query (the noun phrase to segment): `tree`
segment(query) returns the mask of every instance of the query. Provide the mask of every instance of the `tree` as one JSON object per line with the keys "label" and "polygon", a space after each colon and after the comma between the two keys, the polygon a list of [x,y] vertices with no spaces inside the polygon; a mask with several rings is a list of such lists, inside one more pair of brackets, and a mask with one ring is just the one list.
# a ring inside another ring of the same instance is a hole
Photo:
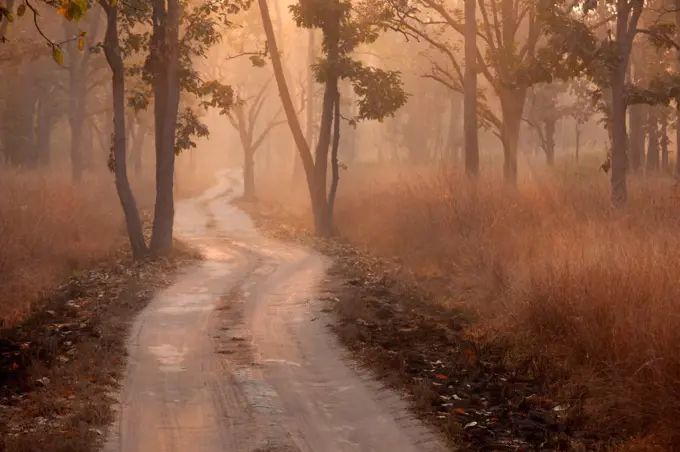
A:
{"label": "tree", "polygon": [[106,15],[106,30],[103,45],[104,53],[111,69],[114,119],[113,148],[113,160],[112,164],[115,177],[116,190],[124,213],[127,231],[133,256],[136,260],[143,257],[147,254],[147,249],[143,234],[142,225],[134,196],[130,186],[127,174],[125,110],[125,70],[120,43],[118,22],[119,10],[117,4],[110,4],[105,0],[100,0],[100,5]]}
{"label": "tree", "polygon": [[464,29],[465,51],[465,73],[463,79],[464,102],[463,106],[464,112],[464,127],[465,165],[467,174],[473,176],[477,175],[479,170],[479,157],[477,108],[477,40],[476,0],[465,0],[465,22]]}
{"label": "tree", "polygon": [[[303,163],[315,221],[315,231],[317,235],[326,236],[333,233],[333,206],[339,180],[338,154],[340,126],[340,97],[338,87],[338,79],[346,79],[351,82],[357,95],[359,111],[354,121],[369,119],[381,120],[391,115],[406,102],[407,96],[402,88],[398,73],[371,67],[351,58],[351,54],[359,45],[374,42],[384,27],[385,10],[371,11],[366,3],[351,3],[339,0],[326,1],[320,0],[301,0],[290,8],[299,27],[307,28],[320,28],[323,32],[322,48],[324,57],[319,59],[315,66],[316,80],[324,85],[324,93],[318,143],[313,158],[299,122],[286,81],[266,0],[259,0],[263,25],[269,46],[277,85],[287,120]],[[331,154],[332,179],[329,191],[327,187],[328,155],[333,137]]]}
{"label": "tree", "polygon": [[[613,204],[618,205],[625,203],[627,196],[626,180],[628,167],[626,113],[628,105],[666,103],[670,98],[678,96],[677,77],[665,76],[651,82],[648,90],[627,82],[627,75],[634,38],[641,34],[648,35],[655,47],[678,46],[669,38],[674,30],[665,23],[651,22],[655,25],[645,28],[638,27],[644,6],[643,0],[615,0],[609,9],[600,7],[599,14],[592,11],[596,5],[595,1],[590,0],[565,6],[560,2],[556,7],[546,8],[545,31],[549,35],[548,44],[540,50],[538,59],[541,73],[549,79],[556,77],[566,79],[583,74],[597,86],[599,91],[597,95],[601,100],[606,89],[612,94],[606,113],[611,126],[611,183],[612,189],[611,196]],[[612,21],[614,30],[601,40],[595,29]],[[574,6],[581,6],[580,11],[575,10]]]}
{"label": "tree", "polygon": [[286,121],[279,119],[281,110],[277,111],[272,117],[268,119],[257,133],[256,126],[266,99],[266,95],[269,84],[267,80],[254,96],[249,98],[244,98],[237,94],[232,108],[223,112],[228,118],[233,127],[238,131],[240,140],[244,155],[244,188],[243,199],[247,201],[256,201],[254,158],[255,153],[273,129]]}
{"label": "tree", "polygon": [[[508,183],[515,184],[517,179],[517,155],[520,127],[528,88],[533,81],[522,76],[522,68],[532,63],[540,34],[540,25],[537,2],[532,1],[500,0],[477,1],[482,24],[474,20],[476,15],[474,1],[465,0],[465,13],[439,0],[416,0],[412,2],[391,0],[394,10],[393,25],[429,43],[434,51],[445,57],[446,65],[433,61],[432,70],[427,76],[440,82],[452,90],[467,96],[467,123],[466,136],[472,147],[470,151],[468,172],[474,173],[476,154],[473,143],[476,130],[472,116],[474,104],[478,103],[476,111],[482,122],[493,125],[495,135],[502,141],[504,157],[504,175]],[[483,93],[478,92],[473,96],[477,73],[481,74],[499,100],[501,115],[497,115],[489,106],[483,103]],[[465,42],[465,73],[461,62],[456,38],[463,38]],[[481,41],[482,47],[477,44],[477,40]]]}

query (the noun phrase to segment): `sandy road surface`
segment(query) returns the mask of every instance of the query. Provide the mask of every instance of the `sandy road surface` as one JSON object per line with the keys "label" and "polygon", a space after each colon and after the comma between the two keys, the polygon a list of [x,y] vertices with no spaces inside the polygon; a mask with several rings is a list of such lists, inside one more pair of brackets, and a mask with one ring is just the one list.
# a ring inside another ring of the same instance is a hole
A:
{"label": "sandy road surface", "polygon": [[108,434],[104,452],[284,452],[335,452],[363,451],[386,452],[426,452],[443,450],[431,434],[408,415],[401,401],[355,370],[325,326],[328,320],[315,290],[329,264],[326,258],[311,251],[262,237],[254,228],[248,216],[228,203],[240,191],[239,172],[224,172],[221,183],[198,198],[179,203],[176,215],[177,233],[201,249],[208,258],[182,274],[172,286],[157,295],[135,323],[130,340],[128,368],[119,399],[118,418]]}

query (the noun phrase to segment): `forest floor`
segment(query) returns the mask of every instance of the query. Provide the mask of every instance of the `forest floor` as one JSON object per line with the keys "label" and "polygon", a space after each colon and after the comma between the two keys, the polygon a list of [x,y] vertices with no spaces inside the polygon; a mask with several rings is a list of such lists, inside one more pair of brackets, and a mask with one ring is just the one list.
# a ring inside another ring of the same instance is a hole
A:
{"label": "forest floor", "polygon": [[145,307],[155,291],[168,285],[174,272],[200,257],[179,242],[170,257],[157,261],[133,262],[122,241],[118,252],[100,263],[74,275],[65,283],[32,306],[32,312],[11,328],[0,329],[0,450],[8,452],[67,452],[90,451],[103,441],[106,427],[112,420],[111,393],[115,392],[124,369],[126,339],[131,320]]}

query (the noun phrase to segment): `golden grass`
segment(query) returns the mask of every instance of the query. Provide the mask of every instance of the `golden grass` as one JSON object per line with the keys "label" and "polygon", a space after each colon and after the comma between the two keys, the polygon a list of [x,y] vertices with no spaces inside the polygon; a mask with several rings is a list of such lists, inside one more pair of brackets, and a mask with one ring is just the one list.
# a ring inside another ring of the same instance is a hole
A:
{"label": "golden grass", "polygon": [[0,176],[0,320],[10,325],[28,311],[33,303],[75,271],[107,256],[121,237],[121,214],[113,186],[106,181],[89,181],[80,189],[75,189],[65,177],[36,174],[15,174],[4,170]]}
{"label": "golden grass", "polygon": [[[680,203],[671,177],[630,180],[630,201],[624,209],[610,208],[608,180],[602,172],[568,170],[547,172],[521,184],[517,190],[508,189],[496,178],[483,178],[473,185],[456,171],[433,171],[429,173],[389,175],[387,183],[380,183],[381,176],[344,175],[337,204],[336,223],[340,234],[384,257],[398,260],[423,280],[445,288],[451,305],[463,304],[477,313],[479,320],[474,330],[479,340],[506,343],[508,363],[547,375],[564,396],[588,394],[586,414],[592,427],[601,431],[616,430],[647,438],[628,450],[648,450],[639,445],[660,443],[646,436],[651,432],[680,448],[675,426],[680,409]],[[287,200],[278,199],[292,217],[304,220],[305,205]],[[284,191],[263,187],[259,190],[265,200]]]}

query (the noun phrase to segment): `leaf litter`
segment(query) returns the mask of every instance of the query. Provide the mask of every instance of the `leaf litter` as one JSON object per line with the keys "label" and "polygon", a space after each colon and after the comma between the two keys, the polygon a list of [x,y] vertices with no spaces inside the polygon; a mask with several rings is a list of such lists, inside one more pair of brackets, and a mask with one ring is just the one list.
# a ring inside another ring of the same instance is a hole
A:
{"label": "leaf litter", "polygon": [[0,450],[9,452],[20,451],[93,451],[103,438],[106,427],[111,419],[112,396],[118,389],[125,357],[125,339],[131,321],[137,312],[144,308],[156,290],[167,285],[173,273],[200,257],[194,252],[178,242],[175,252],[169,258],[153,261],[132,262],[129,253],[121,251],[111,259],[91,269],[78,272],[34,307],[31,314],[13,328],[0,328]]}

